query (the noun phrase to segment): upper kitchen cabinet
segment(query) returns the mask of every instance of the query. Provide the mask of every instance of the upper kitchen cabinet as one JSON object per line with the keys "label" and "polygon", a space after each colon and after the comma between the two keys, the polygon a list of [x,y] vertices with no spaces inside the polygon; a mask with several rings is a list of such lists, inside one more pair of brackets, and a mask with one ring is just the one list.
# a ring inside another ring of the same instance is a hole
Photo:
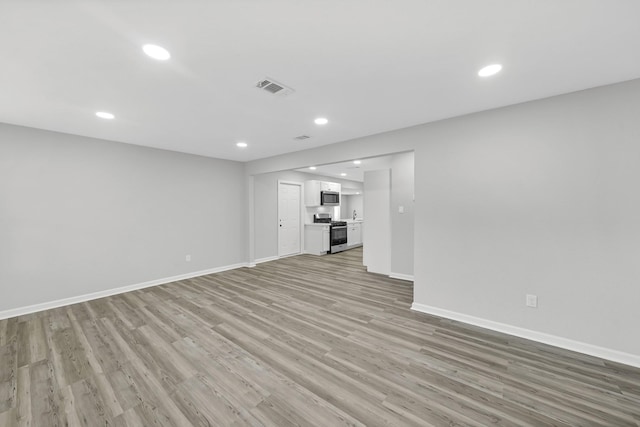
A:
{"label": "upper kitchen cabinet", "polygon": [[320,183],[320,190],[323,191],[341,192],[341,185],[342,184],[329,182],[319,181]]}
{"label": "upper kitchen cabinet", "polygon": [[[305,181],[304,194],[305,192],[305,206],[309,207],[326,206],[339,206],[339,197],[341,189],[341,184],[316,180]],[[328,193],[323,197],[322,192]],[[337,193],[337,197],[333,194],[330,193]]]}
{"label": "upper kitchen cabinet", "polygon": [[305,181],[304,190],[304,194],[305,204],[307,207],[320,206],[320,196],[321,188],[320,181],[314,180]]}

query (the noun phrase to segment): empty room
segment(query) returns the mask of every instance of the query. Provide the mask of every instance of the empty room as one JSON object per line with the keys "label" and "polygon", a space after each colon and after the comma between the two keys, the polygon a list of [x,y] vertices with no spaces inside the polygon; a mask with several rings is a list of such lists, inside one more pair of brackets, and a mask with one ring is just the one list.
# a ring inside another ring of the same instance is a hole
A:
{"label": "empty room", "polygon": [[640,426],[640,24],[640,2],[629,0],[337,1],[177,0],[2,0],[0,10],[0,426]]}

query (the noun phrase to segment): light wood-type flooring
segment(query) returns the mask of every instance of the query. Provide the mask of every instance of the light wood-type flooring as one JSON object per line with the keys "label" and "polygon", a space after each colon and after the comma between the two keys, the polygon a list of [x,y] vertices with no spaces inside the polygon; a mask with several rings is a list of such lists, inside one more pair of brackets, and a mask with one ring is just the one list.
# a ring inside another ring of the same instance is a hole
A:
{"label": "light wood-type flooring", "polygon": [[361,249],[342,253],[321,257],[304,255],[183,281],[0,321],[0,426],[218,426],[359,425],[420,426],[636,426],[640,424],[640,370],[412,311],[412,284],[364,272]]}

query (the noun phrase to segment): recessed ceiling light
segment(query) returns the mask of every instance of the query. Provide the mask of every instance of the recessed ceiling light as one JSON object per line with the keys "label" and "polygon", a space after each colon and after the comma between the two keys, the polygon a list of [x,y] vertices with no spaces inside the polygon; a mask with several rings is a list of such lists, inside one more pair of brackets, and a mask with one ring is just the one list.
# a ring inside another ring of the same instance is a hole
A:
{"label": "recessed ceiling light", "polygon": [[361,164],[361,161],[359,160],[355,160],[354,159],[353,164],[357,165]]}
{"label": "recessed ceiling light", "polygon": [[309,169],[311,170],[315,170],[318,169],[314,166],[310,166]]}
{"label": "recessed ceiling light", "polygon": [[317,118],[313,121],[318,125],[324,125],[328,123],[328,119],[321,117]]}
{"label": "recessed ceiling light", "polygon": [[482,77],[487,77],[496,74],[501,71],[503,65],[499,64],[493,64],[487,66],[483,68],[478,71],[478,75]]}
{"label": "recessed ceiling light", "polygon": [[170,57],[170,53],[163,47],[151,44],[147,44],[143,46],[143,51],[149,56],[155,59],[160,60],[168,60]]}
{"label": "recessed ceiling light", "polygon": [[245,148],[249,145],[245,142],[239,142],[235,145],[238,147],[241,148]]}
{"label": "recessed ceiling light", "polygon": [[115,118],[115,117],[112,113],[99,111],[95,113],[96,116],[101,118],[110,120]]}
{"label": "recessed ceiling light", "polygon": [[339,174],[344,177],[344,176],[348,176],[346,175],[348,174],[344,173]]}
{"label": "recessed ceiling light", "polygon": [[360,193],[361,192],[356,192],[356,195],[359,195]]}

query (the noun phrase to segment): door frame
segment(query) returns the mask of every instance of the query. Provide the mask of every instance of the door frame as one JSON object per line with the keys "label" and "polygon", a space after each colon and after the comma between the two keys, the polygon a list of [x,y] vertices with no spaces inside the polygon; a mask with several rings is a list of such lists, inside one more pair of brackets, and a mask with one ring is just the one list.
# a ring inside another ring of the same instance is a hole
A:
{"label": "door frame", "polygon": [[[277,232],[277,258],[281,258],[303,254],[304,252],[304,228],[305,224],[304,217],[304,185],[302,182],[283,180],[278,179],[277,186],[277,209],[276,222],[275,224]],[[293,185],[300,186],[300,191],[299,222],[299,231],[300,251],[297,253],[285,255],[280,255],[280,232],[279,227],[280,211],[280,184]]]}

